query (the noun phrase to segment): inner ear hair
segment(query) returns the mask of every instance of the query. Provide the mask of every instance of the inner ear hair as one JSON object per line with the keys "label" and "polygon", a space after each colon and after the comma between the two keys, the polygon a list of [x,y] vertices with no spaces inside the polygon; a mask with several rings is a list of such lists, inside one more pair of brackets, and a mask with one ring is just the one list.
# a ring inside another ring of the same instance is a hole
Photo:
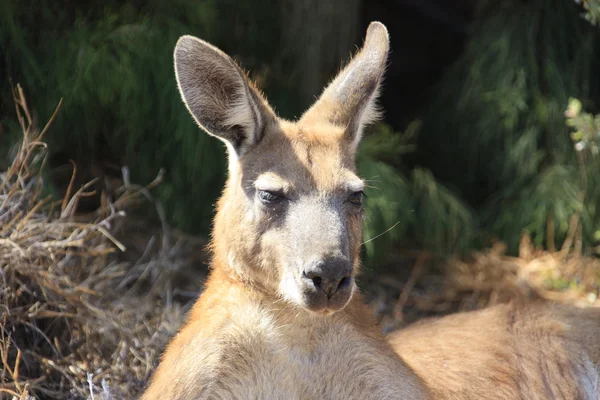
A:
{"label": "inner ear hair", "polygon": [[181,37],[175,46],[174,59],[177,84],[184,103],[198,125],[208,133],[226,142],[229,149],[239,156],[246,152],[248,148],[256,144],[261,140],[265,125],[275,117],[273,112],[264,98],[249,80],[247,76],[231,57],[212,45],[195,37],[187,35]]}

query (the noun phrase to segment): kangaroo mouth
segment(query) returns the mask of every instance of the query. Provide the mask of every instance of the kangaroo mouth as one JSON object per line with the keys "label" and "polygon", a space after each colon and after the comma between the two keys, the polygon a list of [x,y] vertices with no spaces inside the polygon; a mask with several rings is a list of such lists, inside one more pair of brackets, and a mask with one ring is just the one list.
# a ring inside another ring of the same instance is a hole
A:
{"label": "kangaroo mouth", "polygon": [[318,284],[303,282],[302,298],[303,302],[303,307],[312,312],[325,315],[329,315],[344,309],[351,299],[353,295],[356,286],[353,277],[345,277],[340,283],[336,289],[329,292],[321,289]]}

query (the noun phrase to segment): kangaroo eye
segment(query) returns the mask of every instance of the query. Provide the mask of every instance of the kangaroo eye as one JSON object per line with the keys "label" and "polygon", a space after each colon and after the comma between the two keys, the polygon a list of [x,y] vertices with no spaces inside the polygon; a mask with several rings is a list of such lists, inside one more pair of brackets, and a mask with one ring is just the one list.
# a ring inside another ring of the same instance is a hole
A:
{"label": "kangaroo eye", "polygon": [[284,196],[280,194],[275,193],[263,190],[259,190],[258,193],[258,197],[260,201],[266,204],[271,204],[277,202],[282,199],[284,198]]}
{"label": "kangaroo eye", "polygon": [[364,194],[361,190],[360,192],[355,192],[350,195],[347,201],[354,205],[359,206],[363,204],[363,200]]}

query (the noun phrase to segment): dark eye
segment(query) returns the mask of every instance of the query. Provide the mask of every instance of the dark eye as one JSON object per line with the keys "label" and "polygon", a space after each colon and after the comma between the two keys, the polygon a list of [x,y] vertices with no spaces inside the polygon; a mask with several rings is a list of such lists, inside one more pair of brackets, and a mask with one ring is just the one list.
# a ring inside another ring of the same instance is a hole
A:
{"label": "dark eye", "polygon": [[259,190],[258,193],[258,197],[260,201],[266,204],[271,204],[283,199],[283,195],[263,190]]}
{"label": "dark eye", "polygon": [[349,202],[354,205],[358,206],[362,205],[364,193],[361,191],[359,192],[355,192],[350,195],[348,199]]}

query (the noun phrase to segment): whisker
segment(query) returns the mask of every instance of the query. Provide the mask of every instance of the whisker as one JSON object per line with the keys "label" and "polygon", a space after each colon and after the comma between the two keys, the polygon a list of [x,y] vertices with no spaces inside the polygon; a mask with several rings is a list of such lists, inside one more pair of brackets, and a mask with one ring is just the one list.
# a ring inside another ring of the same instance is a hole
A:
{"label": "whisker", "polygon": [[393,226],[389,228],[385,231],[365,241],[360,244],[363,245],[372,241],[382,236],[390,231],[396,227],[400,222],[400,220],[393,225]]}

